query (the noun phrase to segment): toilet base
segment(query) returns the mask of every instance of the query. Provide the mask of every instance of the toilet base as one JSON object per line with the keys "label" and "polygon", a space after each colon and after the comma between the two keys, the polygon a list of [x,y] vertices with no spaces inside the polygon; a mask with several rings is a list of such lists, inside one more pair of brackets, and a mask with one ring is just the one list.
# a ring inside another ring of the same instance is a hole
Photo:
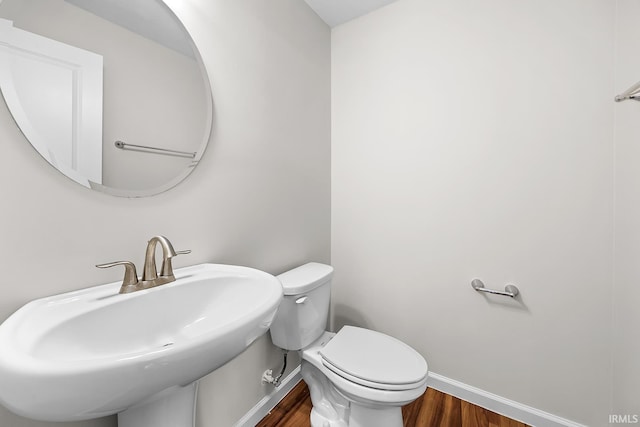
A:
{"label": "toilet base", "polygon": [[401,407],[390,407],[374,408],[362,406],[356,404],[352,404],[350,417],[348,427],[369,427],[374,426],[397,427],[403,427],[403,420]]}
{"label": "toilet base", "polygon": [[316,411],[312,410],[310,418],[311,423],[311,427],[347,427],[346,421],[333,419],[333,420],[328,419],[321,415]]}
{"label": "toilet base", "polygon": [[400,406],[365,406],[347,398],[335,388],[333,384],[316,367],[302,359],[301,368],[302,377],[309,388],[312,402],[311,427],[403,427],[402,411]]}
{"label": "toilet base", "polygon": [[350,411],[350,402],[337,391],[326,377],[316,368],[306,361],[302,359],[301,368],[301,373],[303,378],[309,389],[312,402],[311,423],[311,427],[348,427]]}
{"label": "toilet base", "polygon": [[403,427],[402,409],[398,407],[392,407],[375,409],[358,405],[351,402],[348,421],[335,418],[329,419],[320,414],[318,410],[312,409],[310,420],[312,427],[371,427],[375,426],[394,427]]}

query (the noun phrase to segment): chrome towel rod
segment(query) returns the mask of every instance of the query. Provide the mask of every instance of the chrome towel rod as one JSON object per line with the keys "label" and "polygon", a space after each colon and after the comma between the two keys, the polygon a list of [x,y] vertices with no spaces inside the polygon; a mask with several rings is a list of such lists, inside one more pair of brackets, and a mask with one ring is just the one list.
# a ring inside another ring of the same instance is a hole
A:
{"label": "chrome towel rod", "polygon": [[519,293],[519,289],[514,285],[509,284],[505,286],[505,291],[494,290],[485,288],[483,282],[478,279],[473,279],[471,283],[473,289],[479,292],[484,292],[492,294],[499,295],[507,296],[512,298],[516,297]]}
{"label": "chrome towel rod", "polygon": [[619,102],[630,99],[633,100],[640,101],[640,82],[638,82],[624,92],[618,95],[614,98],[616,102]]}
{"label": "chrome towel rod", "polygon": [[171,155],[181,157],[195,158],[197,152],[190,152],[160,148],[141,145],[131,144],[126,143],[122,141],[115,141],[115,146],[120,149],[128,149],[136,151],[149,152],[160,154]]}

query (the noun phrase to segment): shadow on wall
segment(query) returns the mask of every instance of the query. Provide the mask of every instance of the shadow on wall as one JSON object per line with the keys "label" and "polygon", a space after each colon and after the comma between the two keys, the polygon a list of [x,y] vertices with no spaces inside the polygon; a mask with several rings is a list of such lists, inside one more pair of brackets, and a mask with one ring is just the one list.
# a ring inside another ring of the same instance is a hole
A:
{"label": "shadow on wall", "polygon": [[486,301],[486,305],[501,306],[508,310],[515,311],[525,312],[530,314],[531,312],[529,308],[524,301],[522,295],[518,295],[513,298],[503,296],[483,294],[481,295]]}
{"label": "shadow on wall", "polygon": [[[342,304],[335,304],[332,308],[330,327],[330,331],[337,332],[345,325],[356,326],[368,329],[374,329],[369,320],[364,314],[354,307]],[[482,293],[477,296],[483,298],[488,306],[500,306],[507,310],[527,313],[531,315],[531,311],[525,302],[522,293],[513,298],[497,295],[493,295]]]}
{"label": "shadow on wall", "polygon": [[332,314],[331,331],[339,331],[343,326],[348,325],[371,329],[369,320],[359,311],[356,308],[342,304],[335,304],[332,309]]}

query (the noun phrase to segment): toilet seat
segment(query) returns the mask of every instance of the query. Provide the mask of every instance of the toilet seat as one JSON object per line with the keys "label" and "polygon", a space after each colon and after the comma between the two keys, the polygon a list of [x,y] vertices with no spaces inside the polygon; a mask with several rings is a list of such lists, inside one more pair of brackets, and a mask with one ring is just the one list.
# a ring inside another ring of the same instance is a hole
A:
{"label": "toilet seat", "polygon": [[363,386],[381,390],[409,390],[418,388],[425,384],[427,376],[427,365],[423,357],[408,345],[392,337],[382,333],[366,329],[349,326],[345,326],[324,346],[319,351],[323,365],[334,373],[352,382]]}
{"label": "toilet seat", "polygon": [[320,338],[301,352],[303,378],[310,384],[316,381],[311,377],[305,376],[305,372],[309,372],[311,366],[317,369],[322,376],[327,378],[339,394],[343,396],[349,400],[368,407],[386,406],[394,406],[399,407],[407,404],[415,400],[425,392],[427,385],[426,369],[424,380],[418,383],[416,387],[407,389],[405,385],[398,390],[378,388],[386,384],[374,383],[375,387],[365,386],[346,378],[346,373],[338,374],[333,370],[328,368],[326,363],[323,359],[321,352],[333,339],[338,334],[329,332],[325,332]]}

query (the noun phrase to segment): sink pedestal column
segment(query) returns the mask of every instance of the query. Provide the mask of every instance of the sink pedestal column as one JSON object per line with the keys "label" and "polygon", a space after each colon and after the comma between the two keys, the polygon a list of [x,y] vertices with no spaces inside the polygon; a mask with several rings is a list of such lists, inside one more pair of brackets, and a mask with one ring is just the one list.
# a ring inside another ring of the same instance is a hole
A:
{"label": "sink pedestal column", "polygon": [[183,387],[176,386],[161,392],[142,403],[132,407],[118,414],[118,427],[195,427],[195,410],[198,382],[195,382],[191,384]]}

